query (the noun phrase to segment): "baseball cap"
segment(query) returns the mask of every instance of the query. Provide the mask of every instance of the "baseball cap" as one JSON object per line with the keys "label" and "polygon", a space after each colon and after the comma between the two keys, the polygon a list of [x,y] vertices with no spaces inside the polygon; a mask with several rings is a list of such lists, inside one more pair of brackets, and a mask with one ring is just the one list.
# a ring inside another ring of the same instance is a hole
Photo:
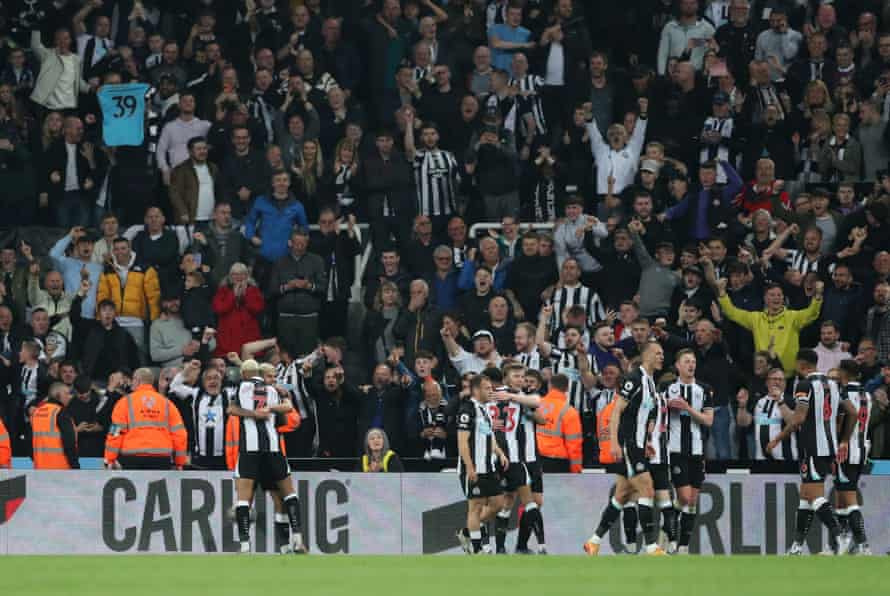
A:
{"label": "baseball cap", "polygon": [[657,161],[649,159],[646,159],[642,161],[641,167],[641,171],[646,171],[657,174],[659,170],[659,165]]}
{"label": "baseball cap", "polygon": [[493,342],[494,340],[493,334],[487,330],[478,330],[473,334],[472,339],[474,341],[481,338],[486,338]]}
{"label": "baseball cap", "polygon": [[688,273],[692,273],[697,275],[703,278],[704,276],[702,268],[698,265],[690,265],[683,268],[682,272],[684,274]]}

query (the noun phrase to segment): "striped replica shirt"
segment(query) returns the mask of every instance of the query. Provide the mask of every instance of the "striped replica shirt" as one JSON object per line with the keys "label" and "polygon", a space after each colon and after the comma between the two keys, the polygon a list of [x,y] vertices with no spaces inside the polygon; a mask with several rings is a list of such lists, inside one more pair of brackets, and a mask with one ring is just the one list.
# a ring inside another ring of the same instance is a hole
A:
{"label": "striped replica shirt", "polygon": [[555,334],[562,326],[562,315],[566,308],[577,305],[583,307],[587,314],[587,326],[591,328],[599,322],[605,320],[606,314],[604,304],[596,292],[585,285],[578,284],[573,287],[563,286],[555,289],[551,301],[553,308],[553,315],[550,323],[551,335]]}
{"label": "striped replica shirt", "polygon": [[186,402],[191,420],[190,428],[191,432],[191,454],[203,457],[216,457],[225,456],[224,439],[228,406],[234,399],[234,389],[224,387],[218,395],[211,395],[198,387],[186,385],[182,382],[182,373],[178,373],[170,385],[170,391],[179,398]]}
{"label": "striped replica shirt", "polygon": [[[496,472],[495,456],[493,446],[493,430],[492,419],[486,406],[471,398],[461,402],[458,414],[457,427],[458,431],[466,431],[470,433],[469,442],[470,456],[477,473],[482,474]],[[463,459],[458,457],[458,473],[464,473],[463,466]]]}
{"label": "striped replica shirt", "polygon": [[[260,453],[279,452],[279,439],[275,424],[275,417],[271,416],[264,420],[252,418],[241,418],[241,431],[240,452],[245,453]],[[253,378],[241,383],[238,390],[238,404],[242,409],[254,411],[262,408],[271,407],[279,404],[279,398],[275,388],[266,385],[260,378]]]}
{"label": "striped replica shirt", "polygon": [[[532,410],[517,403],[511,402],[491,402],[487,404],[489,414],[493,420],[499,417],[503,422],[503,430],[497,433],[500,444],[511,463],[524,463],[536,461],[536,447],[535,426]],[[498,391],[511,391],[505,387]]]}
{"label": "striped replica shirt", "polygon": [[846,463],[853,465],[861,465],[867,462],[871,444],[868,431],[872,409],[872,397],[859,383],[851,382],[846,385],[846,399],[850,400],[857,412],[857,421],[849,441],[849,455]]}
{"label": "striped replica shirt", "polygon": [[783,431],[786,423],[782,416],[778,401],[766,396],[759,399],[754,408],[753,417],[755,444],[755,459],[764,460],[798,461],[797,435],[793,434],[770,452],[767,449],[769,442]]}
{"label": "striped replica shirt", "polygon": [[[696,457],[704,456],[704,445],[706,437],[706,431],[699,423],[695,422],[688,412],[679,410],[670,412],[669,452]],[[694,409],[700,412],[713,409],[713,390],[708,386],[695,382],[688,384],[677,381],[667,387],[666,397],[668,401],[677,398],[685,400]]]}
{"label": "striped replica shirt", "polygon": [[[511,77],[508,82],[509,87],[517,88],[519,92],[516,98],[518,105],[518,115],[521,120],[527,114],[531,114],[534,120],[535,126],[535,134],[543,135],[547,133],[547,123],[544,115],[543,104],[540,91],[544,84],[543,78],[537,75],[528,74],[518,79]],[[528,131],[526,131],[524,136],[529,136]]]}
{"label": "striped replica shirt", "polygon": [[825,259],[820,255],[814,259],[810,259],[804,250],[797,250],[791,249],[786,251],[785,260],[789,270],[795,271],[804,275],[811,272],[821,274],[825,273]]}
{"label": "striped replica shirt", "polygon": [[[564,374],[569,380],[569,386],[566,392],[568,403],[580,413],[583,407],[586,390],[583,385],[579,363],[579,357],[577,351],[569,351],[553,347],[550,356],[551,370],[553,374]],[[588,368],[592,373],[597,373],[596,362],[589,353],[584,355],[588,362]]]}
{"label": "striped replica shirt", "polygon": [[514,357],[517,361],[528,369],[540,371],[544,368],[544,360],[536,346],[529,352],[522,352],[514,355]]}
{"label": "striped replica shirt", "polygon": [[439,149],[429,150],[417,149],[413,165],[415,176],[419,215],[432,216],[449,215],[455,211],[455,199],[460,181],[460,173],[457,160],[451,152]]}
{"label": "striped replica shirt", "polygon": [[639,449],[645,449],[648,431],[648,424],[650,417],[658,406],[656,399],[657,391],[654,381],[642,367],[638,367],[625,375],[621,382],[618,392],[619,396],[627,402],[627,407],[622,411],[619,426],[619,443],[624,447],[633,447]]}
{"label": "striped replica shirt", "polygon": [[801,457],[832,457],[836,456],[837,438],[837,426],[838,410],[842,399],[846,399],[846,394],[842,395],[836,383],[823,374],[819,373],[812,373],[799,383],[795,391],[795,397],[798,404],[808,404],[808,410],[805,420],[799,431],[799,441],[801,452]]}

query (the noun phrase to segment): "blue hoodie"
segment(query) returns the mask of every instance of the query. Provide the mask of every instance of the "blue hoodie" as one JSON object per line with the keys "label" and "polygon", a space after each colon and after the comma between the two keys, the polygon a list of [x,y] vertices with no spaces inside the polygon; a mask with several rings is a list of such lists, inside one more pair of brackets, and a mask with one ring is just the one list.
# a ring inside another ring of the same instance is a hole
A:
{"label": "blue hoodie", "polygon": [[304,206],[290,194],[286,201],[279,201],[270,196],[262,196],[257,198],[245,221],[244,228],[244,235],[249,240],[257,235],[261,238],[262,244],[259,250],[260,255],[267,260],[274,263],[288,253],[288,243],[291,232],[296,224],[305,228],[308,224]]}

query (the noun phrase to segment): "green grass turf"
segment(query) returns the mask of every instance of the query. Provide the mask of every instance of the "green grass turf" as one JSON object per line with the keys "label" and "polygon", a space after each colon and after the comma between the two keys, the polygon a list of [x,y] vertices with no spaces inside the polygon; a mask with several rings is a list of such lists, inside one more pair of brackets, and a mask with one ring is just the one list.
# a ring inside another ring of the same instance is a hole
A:
{"label": "green grass turf", "polygon": [[689,557],[525,557],[513,556],[375,557],[341,556],[330,557],[260,556],[182,556],[100,556],[0,557],[0,594],[12,596],[33,596],[71,594],[95,596],[162,596],[185,594],[192,596],[338,595],[485,596],[528,594],[543,596],[576,594],[632,596],[636,595],[783,596],[800,595],[864,596],[890,594],[887,557]]}

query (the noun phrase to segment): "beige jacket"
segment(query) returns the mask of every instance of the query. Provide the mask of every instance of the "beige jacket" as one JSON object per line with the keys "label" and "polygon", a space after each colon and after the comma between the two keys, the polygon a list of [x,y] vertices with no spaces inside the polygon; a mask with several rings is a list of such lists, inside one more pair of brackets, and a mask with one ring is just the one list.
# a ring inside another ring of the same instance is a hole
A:
{"label": "beige jacket", "polygon": [[[52,94],[63,72],[63,64],[56,50],[47,48],[42,44],[40,30],[32,31],[31,46],[40,63],[40,70],[34,88],[30,97],[33,101],[45,107],[45,103]],[[75,91],[75,97],[80,93],[86,93],[89,89],[89,85],[82,79],[82,64],[76,53],[74,55],[77,74],[76,83],[78,87]]]}

